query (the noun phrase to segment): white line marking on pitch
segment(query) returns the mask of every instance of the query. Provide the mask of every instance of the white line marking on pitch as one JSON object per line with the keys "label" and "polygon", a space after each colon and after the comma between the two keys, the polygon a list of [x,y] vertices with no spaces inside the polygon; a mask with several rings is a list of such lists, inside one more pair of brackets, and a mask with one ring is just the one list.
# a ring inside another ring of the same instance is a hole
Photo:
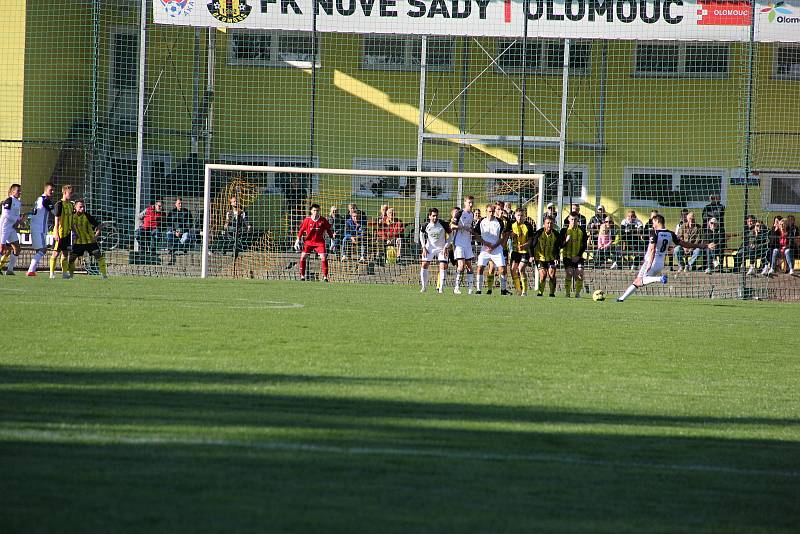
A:
{"label": "white line marking on pitch", "polygon": [[[255,302],[242,299],[233,299],[234,301],[238,300],[245,301],[240,304],[235,304],[224,302],[213,302],[215,308],[238,309],[294,309],[303,308],[305,304],[297,303],[293,303],[278,301],[261,301]],[[207,308],[210,303],[186,302],[176,301],[172,303],[178,307],[193,308]]]}
{"label": "white line marking on pitch", "polygon": [[531,453],[526,454],[514,453],[405,448],[377,447],[350,447],[291,442],[268,442],[160,436],[103,435],[105,434],[64,431],[34,430],[0,430],[0,438],[11,439],[31,439],[53,442],[86,442],[94,444],[215,446],[287,452],[311,452],[350,455],[413,457],[427,457],[451,460],[467,460],[550,463],[625,468],[638,468],[651,470],[704,472],[739,475],[763,476],[800,477],[800,471],[786,470],[756,469],[700,464],[684,464],[649,462],[631,462],[615,460],[594,460],[575,456]]}
{"label": "white line marking on pitch", "polygon": [[22,292],[23,290],[24,289],[14,288],[0,288],[0,291],[17,292]]}

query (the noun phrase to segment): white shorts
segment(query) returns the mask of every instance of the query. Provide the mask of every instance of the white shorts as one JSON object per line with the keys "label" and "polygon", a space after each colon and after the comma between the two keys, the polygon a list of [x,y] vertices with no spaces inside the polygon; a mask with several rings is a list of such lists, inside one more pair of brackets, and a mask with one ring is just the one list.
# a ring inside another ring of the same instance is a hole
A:
{"label": "white shorts", "polygon": [[464,246],[456,244],[454,248],[454,258],[457,260],[463,259],[464,260],[470,260],[474,258],[474,254],[471,243],[469,246]]}
{"label": "white shorts", "polygon": [[637,276],[640,278],[656,276],[660,275],[664,267],[664,257],[660,258],[656,258],[648,269],[646,269],[644,263],[641,267]]}
{"label": "white shorts", "polygon": [[3,227],[0,231],[0,244],[7,244],[12,243],[19,242],[19,236],[17,232],[12,225],[8,227]]}
{"label": "white shorts", "polygon": [[440,262],[448,262],[448,257],[446,253],[444,248],[431,248],[433,249],[428,249],[428,253],[425,255],[423,255],[423,261],[430,262],[434,261],[434,258]]}
{"label": "white shorts", "polygon": [[34,250],[38,250],[42,249],[47,248],[48,243],[47,242],[47,233],[30,233],[31,242],[31,246]]}
{"label": "white shorts", "polygon": [[493,262],[495,266],[500,267],[504,267],[506,263],[502,247],[498,247],[489,252],[482,249],[478,257],[478,266],[485,267],[489,261]]}

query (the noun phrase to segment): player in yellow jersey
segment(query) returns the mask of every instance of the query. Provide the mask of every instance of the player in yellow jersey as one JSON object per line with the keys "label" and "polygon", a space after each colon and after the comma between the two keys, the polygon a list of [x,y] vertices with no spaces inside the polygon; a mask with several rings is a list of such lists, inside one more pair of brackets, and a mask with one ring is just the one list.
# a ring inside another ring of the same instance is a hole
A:
{"label": "player in yellow jersey", "polygon": [[562,229],[560,237],[561,248],[563,253],[563,259],[565,270],[565,289],[566,297],[569,298],[574,282],[575,298],[579,298],[583,285],[583,276],[584,256],[587,246],[588,236],[585,230],[580,226],[579,213],[573,211],[567,218],[567,227]]}
{"label": "player in yellow jersey", "polygon": [[544,218],[543,227],[535,232],[531,246],[533,259],[537,266],[539,274],[539,287],[537,292],[537,296],[542,296],[543,294],[545,280],[549,278],[550,297],[555,297],[556,277],[556,262],[559,253],[560,241],[559,235],[553,228],[554,224],[553,219],[548,216]]}
{"label": "player in yellow jersey", "polygon": [[55,222],[53,231],[55,239],[53,254],[50,260],[50,279],[55,278],[55,270],[56,262],[60,256],[61,262],[62,278],[66,279],[70,278],[68,258],[72,243],[72,227],[74,212],[74,207],[71,199],[74,188],[70,185],[64,185],[62,188],[62,199],[55,204],[54,209]]}
{"label": "player in yellow jersey", "polygon": [[514,214],[515,221],[511,224],[511,238],[512,242],[511,263],[511,272],[515,287],[518,293],[522,296],[526,296],[528,283],[527,278],[527,265],[530,260],[529,252],[534,232],[533,226],[525,218],[524,211],[519,207]]}
{"label": "player in yellow jersey", "polygon": [[108,278],[106,261],[97,242],[97,238],[101,230],[101,225],[97,220],[85,211],[85,204],[83,200],[77,200],[74,205],[75,209],[75,213],[73,219],[73,225],[75,237],[73,246],[69,256],[69,269],[70,275],[74,274],[75,264],[76,260],[82,257],[86,252],[97,260],[100,273],[104,279]]}

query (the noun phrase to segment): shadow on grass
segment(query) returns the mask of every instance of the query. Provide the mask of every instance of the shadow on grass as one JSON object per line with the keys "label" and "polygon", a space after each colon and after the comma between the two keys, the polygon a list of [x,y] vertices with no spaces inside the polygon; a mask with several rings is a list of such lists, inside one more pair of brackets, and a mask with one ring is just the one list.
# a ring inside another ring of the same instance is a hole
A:
{"label": "shadow on grass", "polygon": [[[689,437],[696,428],[725,430],[730,425],[766,426],[767,431],[799,425],[796,419],[680,417],[569,411],[539,407],[484,406],[479,404],[414,402],[228,390],[281,383],[329,383],[334,387],[375,382],[370,378],[147,371],[93,371],[0,367],[0,384],[15,386],[0,391],[0,429],[44,429],[56,432],[49,439],[0,432],[0,468],[7,493],[0,531],[142,530],[189,531],[205,530],[330,531],[520,531],[541,530],[638,531],[792,529],[799,521],[800,442]],[[58,428],[73,432],[106,433],[111,438],[102,445],[58,436]],[[173,443],[145,439],[113,441],[114,434],[134,437],[185,436]],[[250,444],[282,442],[315,445],[311,447],[257,447]],[[199,383],[222,391],[195,391],[179,387]]]}

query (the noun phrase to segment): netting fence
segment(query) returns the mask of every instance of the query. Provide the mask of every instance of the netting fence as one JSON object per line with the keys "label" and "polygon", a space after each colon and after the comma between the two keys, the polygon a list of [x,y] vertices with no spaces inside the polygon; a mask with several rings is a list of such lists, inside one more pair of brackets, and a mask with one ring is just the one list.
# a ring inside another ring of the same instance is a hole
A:
{"label": "netting fence", "polygon": [[[422,1],[229,1],[209,3],[181,0],[79,2],[10,0],[0,64],[5,104],[0,112],[0,182],[23,184],[25,207],[31,207],[45,181],[74,184],[90,212],[108,222],[105,245],[111,274],[198,275],[203,261],[200,254],[204,166],[209,163],[365,170],[544,174],[543,191],[522,179],[423,180],[414,178],[286,172],[215,172],[212,187],[217,202],[228,203],[233,195],[249,206],[249,240],[266,251],[246,269],[220,269],[218,275],[293,278],[289,248],[300,220],[312,201],[346,214],[348,203],[355,203],[373,219],[385,204],[408,224],[430,205],[453,207],[467,194],[475,195],[478,206],[494,199],[525,207],[530,218],[540,217],[539,203],[554,203],[559,222],[574,203],[587,221],[600,214],[609,216],[616,266],[627,269],[641,253],[643,228],[652,209],[662,213],[673,230],[690,211],[704,234],[713,215],[723,236],[718,261],[697,258],[683,282],[672,287],[675,294],[708,296],[711,285],[732,296],[800,298],[800,281],[786,274],[794,266],[783,249],[798,252],[795,240],[783,246],[772,229],[776,215],[788,219],[800,210],[800,2],[765,3],[656,1],[562,2]],[[364,267],[337,279],[415,282],[412,248],[391,269]],[[610,262],[595,268],[614,285],[630,277]],[[157,216],[141,216],[158,202],[163,206]],[[186,213],[173,213],[178,196]]]}

